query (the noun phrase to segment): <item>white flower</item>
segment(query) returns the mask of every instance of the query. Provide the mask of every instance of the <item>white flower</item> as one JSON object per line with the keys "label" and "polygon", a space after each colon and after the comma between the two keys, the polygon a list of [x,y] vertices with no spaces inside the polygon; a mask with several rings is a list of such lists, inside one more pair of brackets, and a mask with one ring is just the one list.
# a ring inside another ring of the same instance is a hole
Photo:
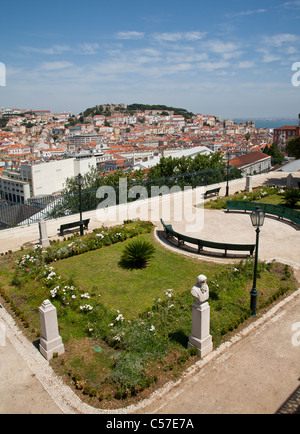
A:
{"label": "white flower", "polygon": [[90,297],[88,293],[84,293],[86,294],[82,294],[81,297],[82,298],[84,298],[89,299]]}
{"label": "white flower", "polygon": [[47,277],[46,279],[48,280],[52,280],[52,278],[56,276],[56,273],[54,271],[50,271],[50,272]]}
{"label": "white flower", "polygon": [[114,323],[112,323],[108,325],[111,327],[114,327]]}
{"label": "white flower", "polygon": [[90,311],[94,308],[93,307],[87,304],[83,306],[80,306],[80,309],[84,311]]}
{"label": "white flower", "polygon": [[155,326],[154,328],[153,324],[149,330],[151,332],[155,331]]}
{"label": "white flower", "polygon": [[76,295],[73,294],[71,297],[72,299],[76,299]]}
{"label": "white flower", "polygon": [[171,298],[173,294],[173,290],[172,289],[168,289],[165,293],[169,298]]}
{"label": "white flower", "polygon": [[123,321],[124,319],[123,315],[121,314],[119,314],[116,318],[115,320],[118,321]]}
{"label": "white flower", "polygon": [[52,291],[51,289],[50,292],[52,296],[53,299],[55,297],[57,293],[57,289],[55,287]]}

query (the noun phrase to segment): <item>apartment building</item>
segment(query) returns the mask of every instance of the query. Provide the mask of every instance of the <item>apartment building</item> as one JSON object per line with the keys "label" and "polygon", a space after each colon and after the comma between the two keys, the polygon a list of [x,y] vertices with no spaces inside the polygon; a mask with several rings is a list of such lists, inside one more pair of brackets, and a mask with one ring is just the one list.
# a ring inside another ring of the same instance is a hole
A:
{"label": "apartment building", "polygon": [[96,157],[91,157],[87,158],[72,158],[36,164],[21,164],[20,169],[14,170],[7,166],[0,176],[0,192],[1,198],[11,204],[21,204],[25,202],[30,198],[51,195],[61,191],[65,187],[67,178],[77,176],[80,172],[83,176],[93,167],[97,167],[97,161]]}
{"label": "apartment building", "polygon": [[89,143],[94,141],[97,143],[101,143],[102,140],[102,136],[98,134],[77,134],[79,135],[75,135],[68,137],[68,143],[72,143],[76,146],[74,147],[80,147],[81,145]]}
{"label": "apartment building", "polygon": [[10,204],[22,204],[30,198],[31,194],[30,187],[30,183],[27,178],[27,173],[21,173],[21,171],[13,170],[10,163],[7,163],[4,170],[2,172],[0,178],[0,195],[2,200]]}
{"label": "apartment building", "polygon": [[300,136],[300,126],[284,126],[273,130],[275,131],[273,133],[273,138],[274,142],[276,142],[280,144],[285,145],[287,140],[293,137]]}

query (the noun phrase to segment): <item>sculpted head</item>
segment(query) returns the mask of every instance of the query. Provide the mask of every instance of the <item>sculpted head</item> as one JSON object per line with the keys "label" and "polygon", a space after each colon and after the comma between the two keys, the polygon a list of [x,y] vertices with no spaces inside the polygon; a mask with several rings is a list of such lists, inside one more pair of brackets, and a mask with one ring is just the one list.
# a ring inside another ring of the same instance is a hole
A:
{"label": "sculpted head", "polygon": [[202,303],[208,300],[209,298],[209,288],[206,282],[207,282],[207,277],[204,275],[199,275],[197,279],[197,283],[196,284],[192,289],[191,294],[195,297]]}

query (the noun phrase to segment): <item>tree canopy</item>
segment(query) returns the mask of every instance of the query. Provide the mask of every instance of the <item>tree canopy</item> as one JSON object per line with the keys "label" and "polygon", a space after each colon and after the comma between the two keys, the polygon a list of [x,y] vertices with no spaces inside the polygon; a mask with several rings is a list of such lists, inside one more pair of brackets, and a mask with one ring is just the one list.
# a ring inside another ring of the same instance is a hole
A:
{"label": "tree canopy", "polygon": [[286,152],[290,155],[296,158],[296,159],[300,159],[300,136],[296,137],[294,137],[288,140],[286,146]]}
{"label": "tree canopy", "polygon": [[282,154],[279,150],[278,145],[275,141],[270,147],[266,146],[264,149],[264,153],[270,156],[271,156],[272,161],[272,165],[279,165],[283,163],[284,159],[284,154]]}
{"label": "tree canopy", "polygon": [[[190,119],[194,114],[183,108],[169,107],[165,105],[155,105],[141,104],[133,103],[135,104],[128,105],[126,109],[121,108],[117,106],[114,109],[114,111],[120,111],[124,113],[133,113],[138,111],[143,112],[146,110],[158,110],[167,115],[171,110],[176,115],[181,115],[186,119]],[[110,116],[111,114],[108,105],[104,110],[103,106],[99,106],[91,107],[86,109],[81,115],[85,117],[99,115]]]}

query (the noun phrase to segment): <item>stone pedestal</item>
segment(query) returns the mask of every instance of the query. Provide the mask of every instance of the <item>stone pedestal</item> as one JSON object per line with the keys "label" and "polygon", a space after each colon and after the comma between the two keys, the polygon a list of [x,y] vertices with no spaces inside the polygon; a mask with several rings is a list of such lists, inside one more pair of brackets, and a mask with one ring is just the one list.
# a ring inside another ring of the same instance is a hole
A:
{"label": "stone pedestal", "polygon": [[188,348],[195,347],[198,349],[198,356],[201,358],[205,357],[208,354],[213,350],[213,346],[212,337],[210,334],[210,307],[208,302],[209,296],[209,288],[206,282],[207,280],[205,275],[198,276],[196,285],[192,289],[191,294],[196,298],[193,305],[192,310],[192,333],[189,338]]}
{"label": "stone pedestal", "polygon": [[49,240],[48,240],[46,223],[44,220],[40,220],[42,221],[39,221],[39,226],[40,242],[39,240],[40,245],[44,248],[49,246],[50,244]]}
{"label": "stone pedestal", "polygon": [[293,188],[293,183],[294,179],[292,174],[289,174],[287,178],[286,188],[289,190]]}
{"label": "stone pedestal", "polygon": [[248,192],[252,192],[252,178],[251,176],[247,176],[246,179],[246,191]]}
{"label": "stone pedestal", "polygon": [[40,339],[40,344],[39,348],[42,355],[48,360],[49,360],[53,357],[53,353],[64,354],[64,346],[62,342],[62,339],[59,334],[56,309],[49,300],[45,300],[39,310],[40,318],[42,335]]}
{"label": "stone pedestal", "polygon": [[202,303],[198,300],[196,300],[193,305],[192,310],[192,333],[189,338],[188,348],[195,346],[198,350],[198,357],[202,358],[209,354],[213,350],[213,346],[212,337],[210,334],[210,307],[208,302]]}

